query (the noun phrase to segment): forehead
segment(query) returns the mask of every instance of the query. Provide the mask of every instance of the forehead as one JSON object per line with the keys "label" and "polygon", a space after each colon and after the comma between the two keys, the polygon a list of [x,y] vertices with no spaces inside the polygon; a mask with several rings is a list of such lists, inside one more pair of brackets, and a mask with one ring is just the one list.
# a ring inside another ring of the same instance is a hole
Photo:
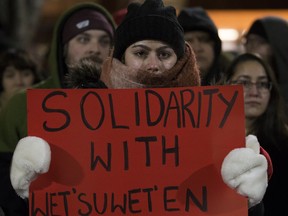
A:
{"label": "forehead", "polygon": [[8,65],[3,72],[3,73],[14,72],[19,70],[16,68],[16,67],[12,65]]}
{"label": "forehead", "polygon": [[247,37],[248,40],[254,39],[252,40],[265,40],[264,37],[261,36],[256,34],[250,33],[252,34],[248,34]]}
{"label": "forehead", "polygon": [[73,38],[81,36],[100,37],[98,38],[103,37],[107,36],[108,38],[109,34],[106,31],[97,29],[91,29],[80,33]]}
{"label": "forehead", "polygon": [[163,41],[151,40],[141,40],[143,41],[139,41],[134,43],[129,46],[129,48],[137,47],[139,46],[143,47],[156,48],[165,47],[173,49],[172,48],[172,47],[166,43],[162,42]]}
{"label": "forehead", "polygon": [[190,38],[203,37],[210,37],[209,33],[204,31],[196,30],[195,31],[191,31],[184,33],[184,37],[186,38]]}
{"label": "forehead", "polygon": [[252,60],[248,60],[243,62],[238,63],[234,70],[234,77],[237,76],[245,75],[245,77],[267,77],[267,72],[266,72],[264,67],[258,61]]}

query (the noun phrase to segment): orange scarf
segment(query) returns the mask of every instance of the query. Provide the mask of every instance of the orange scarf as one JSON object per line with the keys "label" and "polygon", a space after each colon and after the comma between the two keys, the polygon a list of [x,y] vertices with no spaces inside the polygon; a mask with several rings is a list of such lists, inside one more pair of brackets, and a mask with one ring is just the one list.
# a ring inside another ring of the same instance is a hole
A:
{"label": "orange scarf", "polygon": [[117,59],[110,57],[104,62],[100,79],[106,84],[108,88],[145,88],[149,87],[153,88],[164,87],[173,87],[196,86],[200,86],[200,79],[199,70],[197,66],[195,56],[193,51],[189,44],[186,43],[185,53],[181,59],[169,70],[156,74],[152,72],[143,70],[135,69],[127,66],[121,62]]}

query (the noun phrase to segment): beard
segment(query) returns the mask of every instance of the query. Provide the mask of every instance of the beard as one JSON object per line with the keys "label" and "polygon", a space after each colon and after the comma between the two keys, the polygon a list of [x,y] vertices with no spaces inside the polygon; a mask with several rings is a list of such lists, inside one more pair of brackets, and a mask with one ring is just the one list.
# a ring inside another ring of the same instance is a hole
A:
{"label": "beard", "polygon": [[101,69],[103,62],[103,60],[96,55],[91,55],[89,56],[81,59],[78,63],[71,65],[68,66],[68,72],[65,77],[64,80],[67,89],[68,88],[107,88],[104,83],[100,80],[100,76],[102,69]]}

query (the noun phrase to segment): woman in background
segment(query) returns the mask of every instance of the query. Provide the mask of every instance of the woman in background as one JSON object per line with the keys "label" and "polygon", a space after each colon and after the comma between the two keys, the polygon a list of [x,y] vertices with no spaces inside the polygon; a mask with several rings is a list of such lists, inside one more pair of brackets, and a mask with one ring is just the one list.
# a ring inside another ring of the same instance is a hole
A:
{"label": "woman in background", "polygon": [[246,53],[239,56],[232,62],[225,75],[226,75],[224,82],[226,83],[243,85],[246,127],[246,134],[252,134],[257,136],[260,144],[270,155],[273,165],[273,174],[270,180],[263,200],[265,212],[265,216],[279,216],[288,215],[288,210],[286,206],[286,202],[288,199],[288,188],[287,184],[288,180],[286,173],[288,169],[288,138],[287,117],[285,111],[284,101],[281,95],[274,73],[269,66],[265,63],[263,59],[253,54]]}
{"label": "woman in background", "polygon": [[0,59],[0,111],[7,102],[17,91],[31,87],[34,84],[40,81],[40,79],[37,73],[36,65],[25,50],[19,49],[9,49],[1,54]]}
{"label": "woman in background", "polygon": [[274,72],[277,79],[280,90],[285,100],[286,106],[286,111],[288,106],[288,59],[288,22],[281,17],[273,16],[266,16],[254,20],[247,32],[245,38],[245,42],[244,47],[246,52],[259,54],[270,66]]}

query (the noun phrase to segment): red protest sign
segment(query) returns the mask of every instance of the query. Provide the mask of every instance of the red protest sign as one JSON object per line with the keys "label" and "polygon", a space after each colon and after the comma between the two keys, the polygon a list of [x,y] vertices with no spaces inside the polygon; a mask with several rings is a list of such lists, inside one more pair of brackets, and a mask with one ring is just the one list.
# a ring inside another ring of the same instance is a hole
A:
{"label": "red protest sign", "polygon": [[220,173],[221,164],[225,156],[233,148],[244,146],[245,139],[243,101],[243,93],[241,88],[236,86],[211,86],[209,87],[198,87],[151,89],[119,89],[115,90],[99,89],[94,90],[90,89],[66,90],[61,89],[39,90],[28,90],[28,134],[41,137],[50,143],[52,154],[51,165],[48,173],[40,176],[31,184],[29,197],[30,205],[30,215],[36,216],[47,215],[137,215],[194,215],[199,216],[212,214],[221,216],[232,215],[236,216],[247,215],[247,200],[226,186],[222,181]]}

